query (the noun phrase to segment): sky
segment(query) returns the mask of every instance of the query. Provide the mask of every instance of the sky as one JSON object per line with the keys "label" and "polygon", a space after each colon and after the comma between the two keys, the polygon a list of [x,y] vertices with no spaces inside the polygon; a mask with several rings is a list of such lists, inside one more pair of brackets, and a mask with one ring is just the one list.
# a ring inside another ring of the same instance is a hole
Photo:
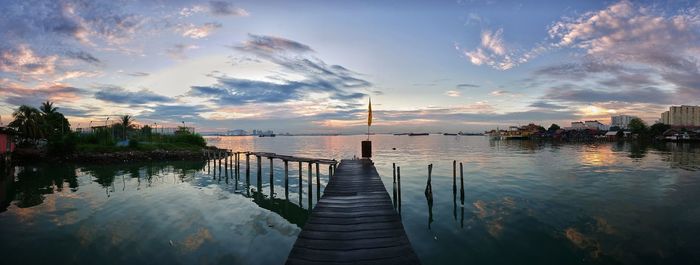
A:
{"label": "sky", "polygon": [[224,131],[234,129],[258,129],[297,133],[359,133],[366,130],[367,103],[371,96],[374,120],[373,132],[464,131],[472,132],[533,122],[547,127],[554,122],[567,127],[572,121],[597,119],[609,124],[610,115],[635,115],[653,124],[670,105],[700,105],[700,1],[294,1],[82,0],[1,0],[0,5],[0,107],[3,124],[10,122],[12,111],[22,104],[37,106],[43,101],[52,100],[75,128],[105,122],[109,116],[132,115],[138,124],[180,125],[195,126],[200,131]]}

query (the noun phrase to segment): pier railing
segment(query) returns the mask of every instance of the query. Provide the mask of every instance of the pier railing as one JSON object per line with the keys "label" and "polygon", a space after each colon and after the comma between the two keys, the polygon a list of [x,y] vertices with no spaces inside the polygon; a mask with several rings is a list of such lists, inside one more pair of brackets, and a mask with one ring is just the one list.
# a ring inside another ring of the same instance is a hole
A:
{"label": "pier railing", "polygon": [[310,210],[313,205],[313,186],[314,172],[315,170],[316,194],[316,199],[319,200],[321,196],[321,183],[320,179],[321,173],[320,165],[328,165],[328,169],[327,173],[329,178],[333,176],[339,161],[332,159],[313,158],[278,154],[267,152],[234,151],[227,149],[209,149],[203,151],[207,161],[207,172],[215,177],[220,179],[224,174],[227,182],[230,173],[236,182],[236,189],[238,186],[238,181],[242,181],[242,176],[245,176],[245,187],[246,196],[251,196],[251,156],[255,157],[256,167],[256,179],[257,189],[252,192],[262,192],[263,177],[262,164],[264,159],[269,160],[269,186],[271,199],[275,197],[274,184],[274,159],[282,161],[284,165],[284,181],[285,199],[289,200],[289,162],[298,163],[299,205],[302,205],[304,166],[306,164],[306,172],[308,187],[308,206]]}

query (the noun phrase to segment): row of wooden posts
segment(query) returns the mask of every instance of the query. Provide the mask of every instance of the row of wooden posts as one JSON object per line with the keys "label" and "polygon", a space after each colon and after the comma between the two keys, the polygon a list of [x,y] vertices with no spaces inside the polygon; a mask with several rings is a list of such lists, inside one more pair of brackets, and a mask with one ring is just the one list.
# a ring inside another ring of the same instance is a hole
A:
{"label": "row of wooden posts", "polygon": [[280,159],[284,164],[284,177],[285,199],[289,200],[289,162],[297,162],[299,171],[298,173],[299,183],[299,205],[301,205],[303,189],[302,181],[303,177],[303,163],[308,163],[308,195],[309,209],[311,209],[313,196],[313,166],[315,163],[316,180],[317,186],[316,188],[317,200],[321,198],[320,173],[320,164],[328,165],[328,177],[332,177],[338,164],[337,160],[298,157],[265,152],[233,152],[232,150],[220,149],[204,150],[204,155],[207,160],[207,166],[208,174],[211,174],[212,162],[214,172],[213,177],[217,177],[217,169],[219,179],[223,171],[228,182],[229,168],[233,167],[233,176],[236,181],[236,189],[241,175],[241,158],[245,157],[245,171],[246,194],[250,197],[250,159],[251,156],[255,156],[257,164],[257,192],[262,192],[262,159],[266,157],[269,161],[269,172],[270,196],[274,198],[274,167],[273,163],[274,159]]}

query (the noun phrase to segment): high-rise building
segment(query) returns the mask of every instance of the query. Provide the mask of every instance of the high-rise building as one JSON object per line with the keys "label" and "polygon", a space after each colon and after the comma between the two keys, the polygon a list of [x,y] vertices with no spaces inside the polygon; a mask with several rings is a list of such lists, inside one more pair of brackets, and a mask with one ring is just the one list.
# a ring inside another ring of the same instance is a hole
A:
{"label": "high-rise building", "polygon": [[632,119],[637,118],[636,116],[624,115],[618,115],[616,116],[611,116],[611,126],[616,126],[620,128],[621,129],[627,129],[629,125],[629,123]]}
{"label": "high-rise building", "polygon": [[693,106],[683,105],[681,106],[671,106],[668,111],[663,112],[661,115],[661,122],[668,125],[677,126],[700,126],[700,106]]}

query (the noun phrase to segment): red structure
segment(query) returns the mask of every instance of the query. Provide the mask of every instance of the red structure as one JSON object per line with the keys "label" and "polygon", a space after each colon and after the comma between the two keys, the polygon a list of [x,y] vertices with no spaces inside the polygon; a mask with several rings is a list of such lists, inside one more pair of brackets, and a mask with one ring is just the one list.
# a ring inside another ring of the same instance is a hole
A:
{"label": "red structure", "polygon": [[0,154],[4,154],[8,153],[13,152],[15,148],[15,144],[11,141],[11,136],[5,133],[1,132],[0,133]]}

